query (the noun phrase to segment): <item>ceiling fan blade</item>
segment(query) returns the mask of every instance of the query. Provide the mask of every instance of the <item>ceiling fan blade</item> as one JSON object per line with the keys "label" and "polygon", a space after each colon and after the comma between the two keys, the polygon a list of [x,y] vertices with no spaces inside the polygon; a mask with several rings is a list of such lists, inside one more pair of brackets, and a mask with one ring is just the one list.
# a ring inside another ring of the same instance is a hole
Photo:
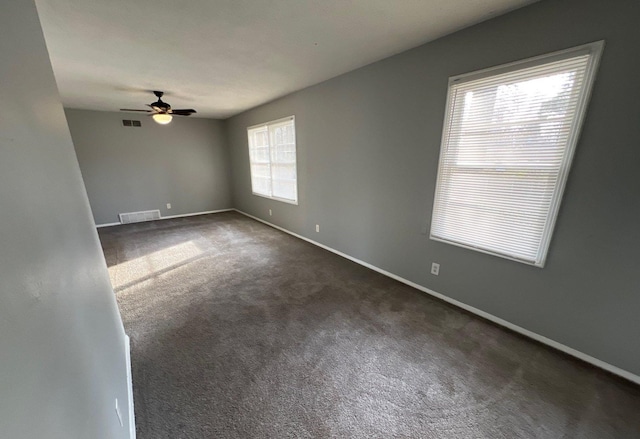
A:
{"label": "ceiling fan blade", "polygon": [[169,112],[171,112],[171,114],[186,116],[196,113],[196,111],[192,109],[173,109]]}
{"label": "ceiling fan blade", "polygon": [[134,112],[142,112],[147,113],[148,116],[153,116],[157,114],[175,115],[178,116],[189,116],[197,111],[193,109],[172,109],[170,105],[162,100],[163,92],[159,91],[154,91],[154,93],[158,99],[157,101],[150,104],[145,105],[150,108],[149,110],[129,109],[121,109],[121,111]]}

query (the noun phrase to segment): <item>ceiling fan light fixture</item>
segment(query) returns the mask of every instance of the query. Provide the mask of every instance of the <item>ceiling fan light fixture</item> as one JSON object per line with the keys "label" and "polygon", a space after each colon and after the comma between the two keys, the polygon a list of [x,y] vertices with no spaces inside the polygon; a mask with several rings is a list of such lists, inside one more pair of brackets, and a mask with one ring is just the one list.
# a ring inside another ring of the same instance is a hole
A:
{"label": "ceiling fan light fixture", "polygon": [[154,114],[152,117],[155,122],[159,124],[164,125],[169,124],[172,120],[172,116],[168,114]]}

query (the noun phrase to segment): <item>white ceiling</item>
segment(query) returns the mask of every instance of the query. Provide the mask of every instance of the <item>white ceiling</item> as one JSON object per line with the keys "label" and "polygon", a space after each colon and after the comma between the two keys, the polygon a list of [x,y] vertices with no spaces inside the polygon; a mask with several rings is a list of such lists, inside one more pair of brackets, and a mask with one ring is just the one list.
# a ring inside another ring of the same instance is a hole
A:
{"label": "white ceiling", "polygon": [[55,75],[64,106],[72,108],[116,111],[121,108],[140,108],[156,99],[149,90],[163,90],[167,101],[175,108],[196,108],[200,117],[225,118],[287,94],[427,42],[459,29],[528,4],[533,0],[186,0],[36,0]]}

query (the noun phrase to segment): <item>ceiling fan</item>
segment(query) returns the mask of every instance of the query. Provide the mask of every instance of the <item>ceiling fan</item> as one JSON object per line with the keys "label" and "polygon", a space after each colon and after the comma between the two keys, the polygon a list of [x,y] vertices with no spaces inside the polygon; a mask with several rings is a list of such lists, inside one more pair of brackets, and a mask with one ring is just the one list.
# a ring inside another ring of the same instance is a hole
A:
{"label": "ceiling fan", "polygon": [[162,100],[164,92],[160,91],[153,91],[158,100],[148,105],[152,110],[125,109],[121,109],[120,111],[135,112],[141,112],[150,113],[149,115],[153,117],[154,121],[163,125],[170,123],[174,115],[188,116],[197,112],[193,109],[172,109],[170,105]]}

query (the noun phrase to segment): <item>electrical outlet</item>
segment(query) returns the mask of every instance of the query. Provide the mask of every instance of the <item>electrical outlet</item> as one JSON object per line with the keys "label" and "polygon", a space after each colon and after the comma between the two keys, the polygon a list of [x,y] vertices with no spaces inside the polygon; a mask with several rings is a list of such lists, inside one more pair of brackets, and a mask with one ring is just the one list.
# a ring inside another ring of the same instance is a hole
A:
{"label": "electrical outlet", "polygon": [[115,409],[116,415],[118,419],[120,426],[122,427],[124,426],[122,418],[118,404],[118,400],[116,397],[115,402]]}
{"label": "electrical outlet", "polygon": [[315,229],[319,234],[320,228],[318,224],[317,223]]}
{"label": "electrical outlet", "polygon": [[440,264],[433,262],[431,268],[431,274],[436,275],[436,276],[439,275]]}
{"label": "electrical outlet", "polygon": [[272,216],[272,209],[269,209],[269,216]]}
{"label": "electrical outlet", "polygon": [[171,209],[171,203],[167,203],[167,205],[166,203],[167,209]]}

